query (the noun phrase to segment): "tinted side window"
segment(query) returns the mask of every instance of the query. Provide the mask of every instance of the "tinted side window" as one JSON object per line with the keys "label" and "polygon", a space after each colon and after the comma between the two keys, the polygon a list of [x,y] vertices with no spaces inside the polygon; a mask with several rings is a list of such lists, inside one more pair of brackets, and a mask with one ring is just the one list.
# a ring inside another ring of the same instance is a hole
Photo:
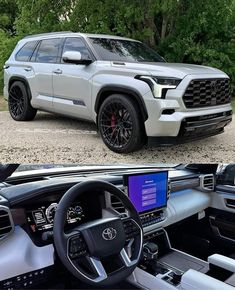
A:
{"label": "tinted side window", "polygon": [[38,42],[39,41],[32,41],[27,43],[18,51],[18,53],[16,55],[16,60],[19,61],[29,61],[30,57],[31,57]]}
{"label": "tinted side window", "polygon": [[91,57],[90,53],[88,49],[81,38],[67,38],[64,45],[63,52],[62,54],[67,51],[77,51],[81,53],[83,59],[91,59]]}
{"label": "tinted side window", "polygon": [[50,63],[54,63],[57,62],[59,51],[61,44],[61,39],[48,39],[46,40],[42,40],[38,50],[36,58],[36,62]]}

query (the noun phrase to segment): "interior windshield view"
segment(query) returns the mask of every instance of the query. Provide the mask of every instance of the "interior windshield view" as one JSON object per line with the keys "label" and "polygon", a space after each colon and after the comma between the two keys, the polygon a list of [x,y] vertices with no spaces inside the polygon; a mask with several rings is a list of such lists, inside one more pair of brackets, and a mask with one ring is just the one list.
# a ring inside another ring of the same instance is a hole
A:
{"label": "interior windshield view", "polygon": [[234,289],[235,283],[235,172],[235,164],[202,164],[147,166],[134,165],[124,166],[93,166],[25,165],[9,164],[0,166],[0,289],[98,289],[102,288],[119,289]]}

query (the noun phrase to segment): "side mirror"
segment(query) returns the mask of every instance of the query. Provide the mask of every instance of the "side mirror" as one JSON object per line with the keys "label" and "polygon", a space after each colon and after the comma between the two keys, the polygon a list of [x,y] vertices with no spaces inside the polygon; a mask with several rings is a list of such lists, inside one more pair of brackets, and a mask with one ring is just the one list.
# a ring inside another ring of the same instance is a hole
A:
{"label": "side mirror", "polygon": [[63,53],[62,58],[65,63],[77,64],[90,65],[88,64],[92,63],[92,60],[90,59],[83,59],[81,53],[77,51],[65,51],[67,52]]}

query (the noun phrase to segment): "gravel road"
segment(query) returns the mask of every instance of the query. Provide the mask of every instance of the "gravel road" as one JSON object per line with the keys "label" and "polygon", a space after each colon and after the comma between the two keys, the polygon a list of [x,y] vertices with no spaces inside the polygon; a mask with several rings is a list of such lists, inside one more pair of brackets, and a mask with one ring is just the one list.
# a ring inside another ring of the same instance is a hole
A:
{"label": "gravel road", "polygon": [[74,120],[46,113],[38,113],[34,121],[28,122],[16,122],[12,120],[8,112],[0,112],[0,163],[12,162],[29,163],[71,163],[94,164],[148,163],[173,163],[206,162],[235,162],[235,120],[226,128],[225,133],[214,137],[181,145],[166,147],[145,147],[140,151],[129,154],[116,154],[109,150],[103,143],[96,131],[95,125],[86,122]]}

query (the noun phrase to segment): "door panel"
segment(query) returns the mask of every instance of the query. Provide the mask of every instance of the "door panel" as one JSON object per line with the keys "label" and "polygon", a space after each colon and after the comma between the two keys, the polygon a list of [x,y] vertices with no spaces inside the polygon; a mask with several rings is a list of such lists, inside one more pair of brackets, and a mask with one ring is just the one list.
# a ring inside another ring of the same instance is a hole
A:
{"label": "door panel", "polygon": [[35,107],[47,110],[52,110],[53,92],[52,79],[52,75],[51,71],[55,68],[55,64],[49,64],[39,63],[37,64],[36,65],[36,72],[33,79],[30,82],[30,86],[32,89],[33,94],[32,103]]}
{"label": "door panel", "polygon": [[[88,65],[80,65],[63,63],[61,59],[61,63],[57,65],[57,66],[53,72],[53,108],[56,112],[75,117],[80,118],[91,120],[91,90],[92,86],[91,81],[92,76],[95,72],[96,67],[95,63]],[[90,52],[81,38],[77,37],[66,38],[62,54],[67,51],[80,51],[83,58],[92,58]]]}
{"label": "door panel", "polygon": [[235,213],[235,207],[233,207],[229,204],[233,203],[233,200],[235,203],[235,186],[225,185],[217,185],[216,190],[217,191],[212,194],[212,202],[211,207],[233,213]]}
{"label": "door panel", "polygon": [[227,185],[217,185],[215,194],[213,192],[213,198],[212,207],[210,211],[209,217],[209,221],[213,232],[217,241],[218,241],[225,246],[225,245],[231,249],[235,252],[235,186]]}
{"label": "door panel", "polygon": [[53,74],[53,108],[56,112],[80,118],[91,119],[91,83],[90,78],[94,71],[94,64],[87,66],[83,65],[63,64],[57,65],[56,70],[62,70],[59,74],[54,71]]}

